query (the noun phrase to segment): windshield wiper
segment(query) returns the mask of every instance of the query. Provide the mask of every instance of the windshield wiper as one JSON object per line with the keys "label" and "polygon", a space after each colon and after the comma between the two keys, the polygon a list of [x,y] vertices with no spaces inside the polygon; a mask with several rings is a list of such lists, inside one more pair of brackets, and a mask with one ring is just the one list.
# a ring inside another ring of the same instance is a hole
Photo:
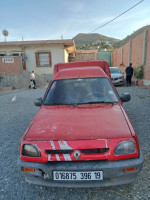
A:
{"label": "windshield wiper", "polygon": [[76,105],[89,104],[99,104],[103,103],[110,104],[114,104],[116,102],[108,101],[92,101],[90,102],[83,102],[75,104]]}
{"label": "windshield wiper", "polygon": [[52,104],[50,103],[45,104],[43,105],[56,106],[58,105],[59,106],[66,105],[76,107],[77,105],[92,104],[110,104],[114,105],[115,102],[109,101],[89,101],[91,102],[86,102],[72,103],[73,104],[69,103],[68,104],[66,103],[55,103]]}
{"label": "windshield wiper", "polygon": [[54,105],[58,106],[57,105],[59,106],[64,105],[73,106],[77,104],[75,104],[71,103],[73,104],[67,103],[47,103],[43,105],[45,105],[56,106]]}

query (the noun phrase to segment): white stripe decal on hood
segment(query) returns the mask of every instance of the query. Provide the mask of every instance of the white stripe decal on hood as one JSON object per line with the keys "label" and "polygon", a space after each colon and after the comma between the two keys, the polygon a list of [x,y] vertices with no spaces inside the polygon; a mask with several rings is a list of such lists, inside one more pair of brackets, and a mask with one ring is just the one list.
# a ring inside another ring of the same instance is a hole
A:
{"label": "white stripe decal on hood", "polygon": [[[50,140],[50,144],[51,144],[53,150],[56,150],[55,145],[53,140]],[[55,154],[57,162],[58,161],[60,161],[60,158],[58,154]]]}
{"label": "white stripe decal on hood", "polygon": [[[67,143],[66,141],[58,141],[59,145],[60,145],[60,149],[63,150],[72,149]],[[69,154],[63,154],[65,161],[71,161],[72,160]]]}
{"label": "white stripe decal on hood", "polygon": [[51,154],[48,154],[48,161],[52,161],[51,158]]}
{"label": "white stripe decal on hood", "polygon": [[98,139],[96,140],[101,140],[105,141],[105,145],[107,149],[108,148],[107,141],[106,139]]}

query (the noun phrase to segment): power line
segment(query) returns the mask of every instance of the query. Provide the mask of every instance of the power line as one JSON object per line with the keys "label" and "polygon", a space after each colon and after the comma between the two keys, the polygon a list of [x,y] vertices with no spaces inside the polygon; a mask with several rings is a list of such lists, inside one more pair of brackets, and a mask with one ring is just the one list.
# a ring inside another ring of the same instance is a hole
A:
{"label": "power line", "polygon": [[[105,23],[99,27],[89,32],[88,34],[92,33],[101,28],[105,26],[115,20],[129,11],[144,1],[145,0],[143,0],[139,1],[139,2],[128,9],[114,18],[111,20]],[[85,35],[81,35],[80,37],[85,37]]]}
{"label": "power line", "polygon": [[101,28],[110,23],[121,16],[129,11],[144,1],[145,0],[141,0],[141,1],[131,7],[116,17],[104,24],[90,32],[89,33],[95,32],[97,30]]}

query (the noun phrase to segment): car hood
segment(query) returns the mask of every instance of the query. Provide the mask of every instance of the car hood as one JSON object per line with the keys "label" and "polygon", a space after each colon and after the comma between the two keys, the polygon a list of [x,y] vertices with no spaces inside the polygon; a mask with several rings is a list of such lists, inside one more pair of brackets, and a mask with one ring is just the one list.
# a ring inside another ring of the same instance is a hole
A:
{"label": "car hood", "polygon": [[123,113],[122,110],[122,106],[118,104],[110,105],[112,104],[103,104],[99,105],[87,105],[74,107],[64,106],[60,106],[52,107],[44,106],[41,108],[32,122],[30,127],[28,131],[25,136],[25,140],[66,140],[84,140],[103,139],[120,138],[124,138],[131,137],[131,133]]}
{"label": "car hood", "polygon": [[111,74],[111,78],[118,78],[124,75],[120,74]]}

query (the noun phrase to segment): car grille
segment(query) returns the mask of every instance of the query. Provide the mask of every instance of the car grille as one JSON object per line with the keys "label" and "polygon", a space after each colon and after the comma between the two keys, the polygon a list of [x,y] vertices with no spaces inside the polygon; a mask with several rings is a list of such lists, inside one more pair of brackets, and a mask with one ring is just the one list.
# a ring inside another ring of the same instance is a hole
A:
{"label": "car grille", "polygon": [[[100,153],[104,153],[108,151],[110,149],[108,148],[101,148],[97,149],[83,149],[79,150],[82,152],[80,153],[87,154],[91,154]],[[69,154],[73,153],[74,150],[72,149],[70,150],[47,150],[45,151],[49,154]]]}
{"label": "car grille", "polygon": [[120,78],[112,78],[112,80],[118,80]]}
{"label": "car grille", "polygon": [[82,153],[87,154],[94,153],[92,154],[97,153],[104,153],[108,151],[110,149],[108,148],[101,148],[97,149],[84,149],[80,150]]}
{"label": "car grille", "polygon": [[70,154],[75,150],[70,149],[72,150],[47,150],[45,151],[49,154]]}

